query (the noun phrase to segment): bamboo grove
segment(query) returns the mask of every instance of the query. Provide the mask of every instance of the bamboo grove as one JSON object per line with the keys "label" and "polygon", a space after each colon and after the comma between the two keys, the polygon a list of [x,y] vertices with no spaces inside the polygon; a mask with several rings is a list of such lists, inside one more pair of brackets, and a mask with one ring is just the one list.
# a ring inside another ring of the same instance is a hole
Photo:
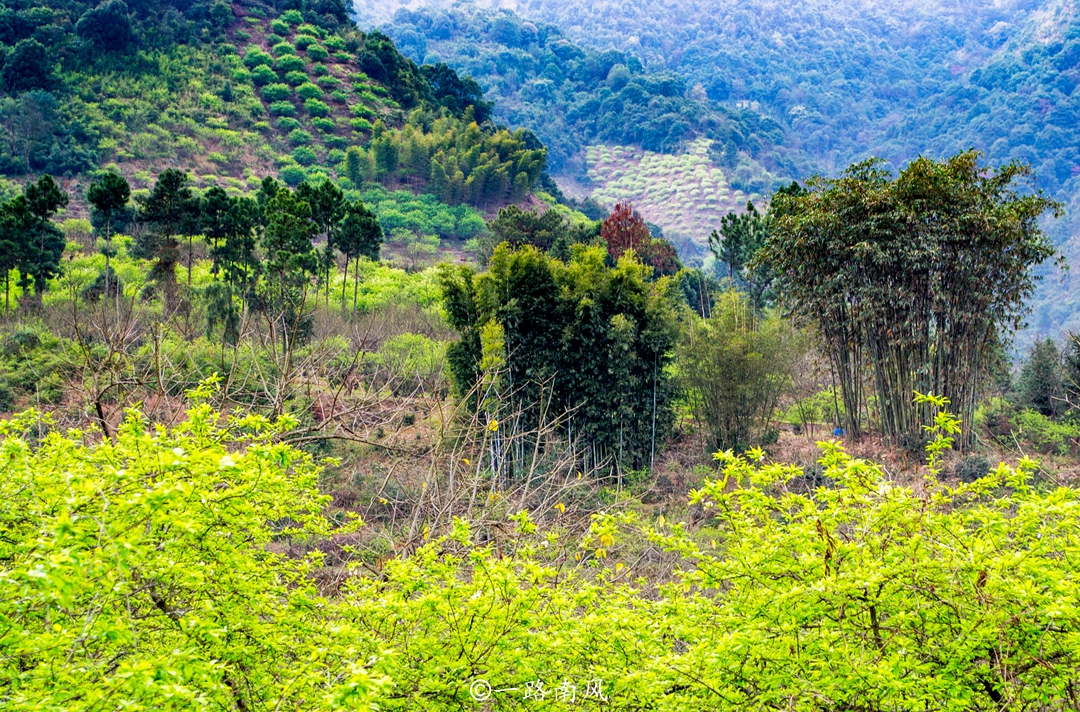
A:
{"label": "bamboo grove", "polygon": [[1037,278],[1031,269],[1051,258],[1055,251],[1039,226],[1039,217],[1060,207],[1038,192],[1024,191],[1032,176],[1029,168],[1015,162],[991,170],[979,164],[980,153],[969,150],[941,162],[919,157],[892,179],[881,161],[871,160],[853,165],[839,179],[811,179],[808,191],[776,195],[772,208],[772,235],[761,257],[776,269],[778,287],[797,319],[818,325],[839,381],[845,409],[845,426],[852,436],[860,433],[860,416],[868,408],[861,375],[868,373],[885,437],[902,444],[919,442],[929,414],[910,399],[913,391],[939,393],[949,398],[967,426],[973,421],[978,377],[1011,328],[1019,327]]}

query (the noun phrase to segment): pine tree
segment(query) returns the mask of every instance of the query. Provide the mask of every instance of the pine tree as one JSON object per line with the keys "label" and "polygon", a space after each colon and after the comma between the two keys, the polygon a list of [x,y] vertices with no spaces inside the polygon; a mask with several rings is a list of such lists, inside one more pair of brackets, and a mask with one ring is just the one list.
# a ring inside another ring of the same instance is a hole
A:
{"label": "pine tree", "polygon": [[262,236],[262,244],[267,256],[265,268],[266,276],[267,301],[272,311],[270,316],[272,328],[280,335],[283,361],[287,364],[291,356],[293,346],[306,335],[310,327],[310,316],[304,312],[307,280],[318,269],[318,259],[311,240],[319,228],[312,218],[311,206],[288,189],[279,187],[265,207],[266,224]]}
{"label": "pine tree", "polygon": [[1031,348],[1028,360],[1023,364],[1018,385],[1022,404],[1037,411],[1043,415],[1053,418],[1058,417],[1065,409],[1065,386],[1061,355],[1055,342],[1050,337],[1038,342]]}
{"label": "pine tree", "polygon": [[154,187],[148,196],[136,198],[140,205],[138,220],[147,228],[135,242],[135,255],[154,260],[151,276],[163,289],[166,312],[172,314],[178,306],[177,287],[175,270],[180,258],[178,237],[194,228],[198,214],[198,204],[192,193],[189,174],[175,169],[166,169],[158,177]]}
{"label": "pine tree", "polygon": [[48,279],[60,274],[60,263],[65,245],[64,235],[52,221],[53,217],[68,204],[69,197],[56,183],[51,176],[45,175],[35,183],[27,183],[24,192],[25,202],[29,215],[33,236],[24,255],[24,265],[22,269],[34,279],[35,299],[40,301]]}
{"label": "pine tree", "polygon": [[357,308],[359,276],[359,257],[365,257],[373,261],[377,261],[383,240],[383,231],[375,214],[366,208],[362,202],[358,201],[347,207],[344,217],[336,226],[332,235],[333,245],[346,256],[346,266],[342,289],[342,314],[345,310],[345,285],[348,275],[348,267],[351,260],[356,260],[354,284],[353,314]]}
{"label": "pine tree", "polygon": [[296,190],[296,197],[311,206],[312,218],[317,227],[317,238],[325,241],[319,265],[325,288],[327,304],[329,303],[329,293],[330,273],[333,266],[333,248],[330,237],[332,230],[344,215],[347,204],[343,191],[330,180],[325,180],[318,184],[307,182],[301,183]]}
{"label": "pine tree", "polygon": [[131,192],[129,184],[123,176],[117,173],[107,172],[97,180],[91,183],[86,195],[87,200],[91,206],[92,219],[101,225],[105,234],[106,245],[104,251],[106,262],[104,277],[104,293],[107,299],[112,292],[110,260],[113,252],[111,239],[114,227],[121,218],[125,216]]}
{"label": "pine tree", "polygon": [[230,199],[227,193],[219,187],[215,186],[207,190],[200,202],[200,227],[204,236],[211,241],[212,276],[217,279],[219,268],[219,241],[223,240],[227,234],[230,206]]}

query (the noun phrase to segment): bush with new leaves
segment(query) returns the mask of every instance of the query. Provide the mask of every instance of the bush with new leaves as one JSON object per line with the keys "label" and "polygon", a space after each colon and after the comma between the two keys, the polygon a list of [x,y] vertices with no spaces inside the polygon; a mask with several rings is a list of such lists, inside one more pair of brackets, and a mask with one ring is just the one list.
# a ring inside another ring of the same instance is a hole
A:
{"label": "bush with new leaves", "polygon": [[[488,709],[524,709],[523,690],[546,689],[545,709],[773,711],[1075,709],[1072,692],[1080,682],[1076,580],[1080,573],[1080,492],[1067,487],[1038,490],[1028,482],[1035,463],[1003,464],[973,482],[948,487],[937,480],[940,456],[960,429],[940,398],[920,396],[920,404],[935,411],[928,475],[917,487],[897,484],[877,464],[851,458],[837,442],[822,443],[821,469],[833,486],[810,492],[793,486],[800,468],[764,462],[761,451],[720,455],[720,470],[689,497],[700,513],[691,524],[641,520],[632,513],[597,513],[581,539],[515,511],[495,542],[480,543],[469,522],[458,519],[411,555],[388,560],[377,577],[354,571],[337,598],[323,597],[312,584],[320,556],[287,557],[277,551],[355,530],[322,516],[328,498],[317,492],[318,469],[308,455],[280,442],[296,422],[252,416],[229,418],[197,405],[177,428],[154,426],[132,410],[112,440],[51,429],[31,412],[0,424],[0,704],[6,709],[377,709],[387,711],[480,709],[470,690],[498,690]],[[681,563],[671,576],[657,578],[654,560],[637,569],[642,540]]]}
{"label": "bush with new leaves", "polygon": [[130,411],[112,439],[93,446],[87,433],[53,430],[33,411],[0,424],[4,456],[0,484],[0,707],[10,710],[141,709],[359,709],[368,707],[385,682],[383,677],[364,668],[363,629],[328,616],[311,577],[318,557],[289,557],[274,552],[283,542],[329,536],[332,524],[320,514],[328,499],[316,490],[318,470],[310,456],[275,441],[293,421],[270,422],[256,415],[225,419],[206,406],[196,406],[185,423],[170,430],[149,423],[140,412]]}

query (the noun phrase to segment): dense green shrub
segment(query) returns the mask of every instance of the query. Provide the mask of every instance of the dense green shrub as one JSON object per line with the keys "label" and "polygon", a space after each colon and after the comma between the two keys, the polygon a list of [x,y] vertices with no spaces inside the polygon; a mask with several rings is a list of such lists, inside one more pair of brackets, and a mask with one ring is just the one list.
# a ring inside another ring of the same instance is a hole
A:
{"label": "dense green shrub", "polygon": [[304,103],[305,109],[313,116],[326,116],[330,114],[330,107],[324,102],[318,99],[307,99]]}
{"label": "dense green shrub", "polygon": [[363,104],[356,104],[350,107],[350,110],[353,115],[357,117],[370,120],[376,117],[375,111],[369,107]]}
{"label": "dense green shrub", "polygon": [[[491,683],[522,687],[542,681],[552,712],[570,712],[601,696],[612,709],[771,711],[802,699],[804,712],[855,707],[869,699],[910,709],[992,709],[1003,695],[1027,708],[1068,709],[1045,701],[1046,690],[1068,689],[1080,661],[1070,633],[1080,622],[1074,601],[1080,493],[1064,486],[1044,493],[1030,484],[1033,462],[998,467],[978,483],[949,487],[933,482],[935,494],[891,480],[879,465],[850,457],[837,443],[823,446],[821,465],[832,486],[798,493],[792,485],[800,468],[730,457],[688,497],[699,513],[699,532],[631,512],[596,514],[580,538],[523,510],[513,516],[497,552],[464,518],[455,520],[409,556],[387,559],[379,576],[352,576],[330,597],[316,584],[341,542],[358,538],[359,522],[333,518],[312,456],[285,444],[296,420],[224,415],[198,405],[178,427],[159,426],[136,409],[129,412],[111,440],[98,441],[27,414],[0,425],[7,457],[0,478],[0,550],[7,574],[0,578],[0,617],[20,633],[0,638],[0,659],[25,663],[0,665],[0,684],[23,709],[71,709],[70,695],[99,708],[117,700],[142,709],[188,708],[192,699],[220,709],[377,709],[396,712],[476,707],[470,692]],[[668,577],[640,559],[644,540],[675,562]],[[384,355],[409,365],[408,337],[399,337]],[[465,661],[476,650],[487,651],[481,672]],[[564,680],[575,686],[575,698],[552,693]],[[1006,674],[989,659],[1008,661]]]}
{"label": "dense green shrub", "polygon": [[243,61],[244,65],[250,69],[263,65],[270,65],[274,59],[259,47],[255,45],[249,45],[246,49]]}
{"label": "dense green shrub", "polygon": [[305,100],[309,99],[320,98],[323,96],[323,91],[316,85],[310,82],[306,82],[296,87],[296,94]]}
{"label": "dense green shrub", "polygon": [[271,115],[278,116],[294,116],[296,113],[296,108],[290,101],[276,101],[269,105],[268,110]]}
{"label": "dense green shrub", "polygon": [[308,75],[302,71],[295,70],[285,73],[285,79],[287,83],[295,87],[308,82]]}
{"label": "dense green shrub", "polygon": [[291,25],[298,25],[303,21],[303,17],[299,10],[291,9],[281,14],[281,19]]}
{"label": "dense green shrub", "polygon": [[270,22],[269,26],[272,31],[273,32],[279,35],[285,36],[289,34],[291,29],[289,24],[279,18],[276,18]]}
{"label": "dense green shrub", "polygon": [[272,54],[277,57],[281,57],[285,55],[295,55],[296,51],[292,44],[285,42],[279,42],[272,47]]}
{"label": "dense green shrub", "polygon": [[289,142],[297,146],[310,144],[312,140],[311,134],[299,128],[298,128],[291,131],[288,136]]}
{"label": "dense green shrub", "polygon": [[265,85],[261,91],[262,98],[268,102],[274,102],[283,100],[292,96],[293,91],[288,85],[279,83]]}
{"label": "dense green shrub", "polygon": [[298,50],[303,51],[313,44],[317,42],[317,38],[304,34],[299,34],[293,38],[293,44]]}
{"label": "dense green shrub", "polygon": [[705,320],[693,320],[677,345],[678,370],[696,417],[707,430],[709,451],[730,450],[741,451],[766,444],[763,440],[773,427],[773,418],[780,399],[791,387],[793,370],[804,348],[797,333],[790,324],[776,315],[757,316],[743,294],[729,290],[718,298],[710,318]]}
{"label": "dense green shrub", "polygon": [[291,131],[296,129],[300,129],[302,125],[301,122],[294,118],[290,117],[283,117],[277,120],[276,125],[279,129],[286,131]]}
{"label": "dense green shrub", "polygon": [[332,119],[317,117],[311,120],[311,124],[317,129],[326,133],[332,133],[336,128],[336,124]]}
{"label": "dense green shrub", "polygon": [[1017,427],[1016,437],[1029,443],[1040,452],[1060,455],[1075,454],[1080,444],[1080,425],[1069,423],[1059,423],[1035,410],[1026,409],[1015,415],[1014,422]]}
{"label": "dense green shrub", "polygon": [[954,473],[955,477],[961,482],[966,483],[971,483],[985,476],[990,472],[991,468],[990,462],[985,456],[979,455],[971,455],[963,459],[955,466]]}
{"label": "dense green shrub", "polygon": [[[289,706],[306,706],[328,694],[364,706],[379,683],[352,659],[349,638],[308,604],[316,593],[309,559],[267,554],[266,544],[284,538],[328,535],[333,524],[316,513],[327,504],[316,488],[318,472],[309,457],[271,441],[291,420],[272,424],[253,415],[226,421],[204,407],[189,412],[186,424],[168,433],[151,429],[138,411],[129,413],[108,446],[89,446],[79,433],[59,430],[39,444],[29,444],[49,423],[33,414],[3,425],[4,445],[10,456],[0,481],[0,527],[6,533],[0,551],[6,563],[0,582],[0,617],[21,634],[0,639],[0,657],[34,661],[22,666],[0,665],[0,683],[9,701],[25,709],[69,709],[73,693],[81,698],[80,706],[123,704],[161,710],[199,700],[228,708],[242,695],[242,708],[274,699]],[[305,659],[304,671],[278,678],[296,654]],[[80,624],[55,616],[57,595]],[[312,667],[308,651],[318,648],[321,662]],[[30,527],[40,527],[37,545],[28,534]],[[237,535],[247,543],[238,547],[227,542]],[[328,657],[326,645],[343,646]],[[242,694],[229,682],[241,679]],[[47,504],[63,499],[64,508]],[[235,494],[245,492],[239,507]]]}
{"label": "dense green shrub", "polygon": [[300,71],[304,69],[306,64],[302,58],[292,54],[285,54],[277,59],[275,63],[275,67],[278,71],[285,72]]}
{"label": "dense green shrub", "polygon": [[252,81],[258,86],[269,84],[277,79],[277,74],[269,66],[263,65],[258,65],[252,72]]}
{"label": "dense green shrub", "polygon": [[395,396],[404,396],[412,394],[428,394],[444,398],[449,388],[444,375],[446,343],[433,340],[421,334],[404,333],[390,338],[383,342],[375,353],[366,355],[361,368],[374,388],[388,388]]}
{"label": "dense green shrub", "polygon": [[312,44],[306,48],[306,53],[309,58],[315,61],[323,61],[327,59],[330,53],[323,47],[316,44]]}
{"label": "dense green shrub", "polygon": [[288,185],[294,187],[307,180],[307,174],[305,170],[299,166],[294,165],[290,165],[282,168],[279,172],[279,178]]}
{"label": "dense green shrub", "polygon": [[309,166],[317,162],[317,155],[313,149],[307,146],[300,146],[292,150],[291,154],[292,158],[299,164],[303,166]]}

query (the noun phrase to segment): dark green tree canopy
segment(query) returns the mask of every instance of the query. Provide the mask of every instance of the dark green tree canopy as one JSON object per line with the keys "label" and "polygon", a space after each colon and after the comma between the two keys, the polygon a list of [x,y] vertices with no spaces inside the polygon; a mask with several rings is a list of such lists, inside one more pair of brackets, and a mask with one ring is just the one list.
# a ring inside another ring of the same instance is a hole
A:
{"label": "dark green tree canopy", "polygon": [[92,221],[100,224],[108,231],[122,229],[117,223],[117,219],[126,213],[131,194],[130,186],[125,178],[118,173],[106,172],[99,178],[91,183],[87,191],[86,197],[91,207]]}
{"label": "dark green tree canopy", "polygon": [[361,256],[377,262],[383,240],[383,231],[376,215],[361,202],[358,201],[347,206],[343,217],[335,226],[331,235],[334,247],[339,250],[350,260]]}
{"label": "dark green tree canopy", "polygon": [[462,77],[447,65],[441,62],[433,64],[425,64],[420,67],[422,75],[431,88],[432,98],[455,115],[461,115],[469,107],[473,108],[475,120],[479,123],[486,121],[491,117],[492,103],[483,101],[483,91],[477,82],[470,76]]}
{"label": "dark green tree canopy", "polygon": [[993,170],[981,166],[979,152],[969,151],[942,161],[918,158],[893,178],[878,159],[852,165],[838,180],[812,179],[808,192],[793,191],[773,197],[777,212],[763,256],[774,268],[788,307],[801,322],[819,326],[841,383],[850,432],[857,434],[863,401],[860,384],[865,368],[870,368],[886,435],[920,441],[928,410],[912,405],[912,391],[930,392],[948,397],[970,426],[975,404],[975,384],[992,348],[1005,338],[1005,331],[1020,325],[1036,279],[1033,269],[1055,253],[1039,225],[1039,217],[1059,206],[1030,189],[1031,169],[1014,162]]}
{"label": "dark green tree canopy", "polygon": [[2,75],[4,85],[7,90],[14,93],[39,89],[51,89],[55,82],[52,61],[44,45],[34,39],[24,39],[17,43],[4,64]]}
{"label": "dark green tree canopy", "polygon": [[[615,268],[606,267],[606,248],[597,246],[577,250],[567,264],[527,245],[515,250],[503,243],[496,248],[487,272],[477,276],[467,268],[443,267],[440,276],[448,319],[462,339],[448,349],[448,363],[458,395],[472,395],[474,407],[490,408],[491,394],[477,394],[474,388],[483,383],[499,391],[499,408],[524,414],[526,428],[536,427],[542,417],[561,421],[563,435],[579,440],[587,467],[610,468],[611,472],[650,466],[656,444],[665,441],[673,422],[673,387],[664,367],[670,362],[676,331],[673,285],[667,280],[653,283],[651,268],[629,259],[620,260]],[[492,353],[500,353],[503,365],[491,366]]]}
{"label": "dark green tree canopy", "polygon": [[27,183],[24,192],[25,206],[30,216],[34,234],[26,249],[23,269],[33,278],[37,295],[44,291],[47,280],[60,273],[60,263],[65,245],[64,235],[51,219],[69,203],[69,197],[51,177],[47,175],[40,178],[37,182]]}
{"label": "dark green tree canopy", "polygon": [[487,224],[496,242],[507,242],[513,247],[531,245],[545,251],[550,249],[560,238],[564,238],[570,232],[570,224],[557,210],[547,210],[542,213],[524,210],[516,205],[510,205],[500,210],[496,219]]}
{"label": "dark green tree canopy", "polygon": [[128,14],[128,5],[122,0],[109,0],[94,8],[87,11],[81,16],[76,24],[76,30],[80,38],[93,44],[102,51],[123,51],[127,49],[133,38],[131,23]]}

